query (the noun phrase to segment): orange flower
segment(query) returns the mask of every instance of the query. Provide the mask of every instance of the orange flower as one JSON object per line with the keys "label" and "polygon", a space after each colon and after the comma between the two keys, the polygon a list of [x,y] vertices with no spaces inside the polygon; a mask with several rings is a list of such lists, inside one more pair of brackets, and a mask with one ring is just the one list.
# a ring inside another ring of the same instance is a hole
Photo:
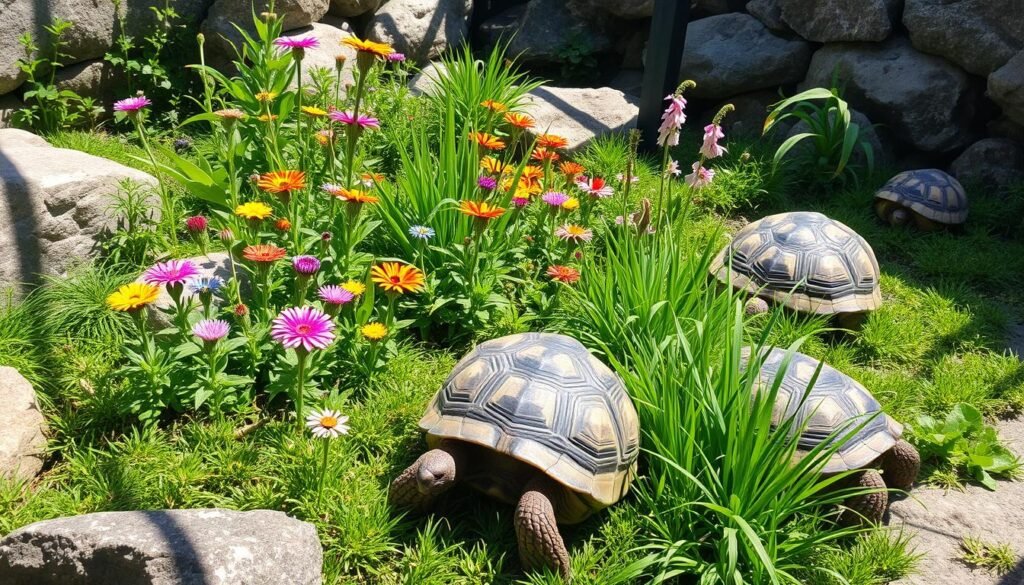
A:
{"label": "orange flower", "polygon": [[243,249],[243,258],[250,261],[260,263],[270,263],[282,259],[286,254],[286,250],[273,244],[267,244],[263,245],[252,245],[248,246]]}
{"label": "orange flower", "polygon": [[361,179],[365,187],[370,188],[375,184],[384,182],[386,178],[383,174],[379,173],[367,172],[361,173]]}
{"label": "orange flower", "polygon": [[506,112],[509,108],[504,104],[500,102],[493,100],[488,99],[481,102],[481,106],[490,110],[496,113]]}
{"label": "orange flower", "polygon": [[305,174],[300,171],[287,170],[289,171],[275,171],[263,174],[257,183],[257,185],[261,190],[272,193],[287,193],[293,191],[300,190],[305,188]]}
{"label": "orange flower", "polygon": [[502,150],[506,146],[503,140],[490,134],[481,132],[471,132],[469,136],[470,139],[475,141],[480,146],[489,150]]}
{"label": "orange flower", "polygon": [[534,127],[535,123],[534,119],[528,115],[515,112],[507,112],[504,116],[504,120],[514,127],[523,130]]}
{"label": "orange flower", "polygon": [[280,231],[285,232],[289,231],[291,228],[291,223],[288,219],[284,218],[279,218],[275,223],[275,228]]}
{"label": "orange flower", "polygon": [[486,202],[462,201],[460,205],[460,212],[468,216],[478,219],[486,221],[499,217],[505,212],[504,208],[494,206]]}
{"label": "orange flower", "polygon": [[536,145],[544,148],[557,149],[566,148],[568,145],[568,140],[565,138],[560,136],[549,134],[543,134],[538,136]]}
{"label": "orange flower", "polygon": [[585,168],[581,165],[572,161],[564,161],[559,166],[560,171],[564,174],[570,177],[570,178],[585,172]]}
{"label": "orange flower", "polygon": [[480,166],[484,171],[490,174],[496,174],[509,173],[512,169],[511,165],[503,163],[494,157],[486,156],[481,159]]}
{"label": "orange flower", "polygon": [[424,273],[414,266],[392,262],[385,262],[372,268],[370,273],[372,281],[387,293],[395,293],[402,294],[408,292],[418,292],[424,288]]}
{"label": "orange flower", "polygon": [[531,158],[534,160],[546,162],[555,162],[561,159],[560,158],[556,151],[542,147],[538,147],[532,152]]}
{"label": "orange flower", "polygon": [[379,198],[359,189],[346,189],[342,188],[337,196],[341,200],[351,203],[356,203],[361,204],[365,203],[374,204],[379,202]]}
{"label": "orange flower", "polygon": [[580,274],[578,270],[569,266],[559,265],[552,265],[547,270],[547,275],[554,280],[568,284],[572,284],[576,282],[580,279]]}
{"label": "orange flower", "polygon": [[378,58],[385,58],[395,50],[389,45],[366,40],[361,40],[354,36],[348,36],[340,42],[362,53],[370,54]]}

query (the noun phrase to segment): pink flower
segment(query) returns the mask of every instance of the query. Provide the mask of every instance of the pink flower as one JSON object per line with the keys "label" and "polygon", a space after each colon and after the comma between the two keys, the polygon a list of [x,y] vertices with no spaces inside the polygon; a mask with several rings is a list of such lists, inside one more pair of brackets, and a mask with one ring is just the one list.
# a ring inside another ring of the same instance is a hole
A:
{"label": "pink flower", "polygon": [[398,52],[394,52],[387,55],[386,59],[390,62],[402,62],[406,60],[406,56],[402,53]]}
{"label": "pink flower", "polygon": [[212,320],[208,319],[197,322],[192,329],[193,334],[204,341],[213,342],[220,340],[227,336],[230,330],[230,326],[226,321],[220,320]]}
{"label": "pink flower", "polygon": [[569,200],[570,197],[564,193],[558,192],[548,192],[543,194],[541,198],[544,202],[553,207],[559,207]]}
{"label": "pink flower", "polygon": [[338,197],[342,196],[343,188],[336,184],[329,183],[325,183],[321,186],[321,190],[325,193],[334,197]]}
{"label": "pink flower", "polygon": [[190,260],[169,260],[157,264],[145,271],[143,275],[143,281],[149,284],[170,286],[182,284],[191,278],[199,275],[199,270]]}
{"label": "pink flower", "polygon": [[603,198],[608,197],[614,194],[614,190],[604,179],[597,177],[590,178],[585,177],[576,180],[576,186],[583,191],[593,197],[598,198]]}
{"label": "pink flower", "polygon": [[144,96],[131,97],[114,102],[113,109],[115,112],[120,111],[131,114],[135,113],[152,104],[150,100]]}
{"label": "pink flower", "polygon": [[[620,183],[625,183],[625,173],[616,173],[616,180]],[[641,180],[637,175],[633,174],[630,178],[630,183],[637,183]]]}
{"label": "pink flower", "polygon": [[726,149],[718,144],[718,141],[724,138],[724,133],[721,127],[716,124],[710,124],[705,127],[703,142],[699,153],[707,159],[717,158],[726,152]]}
{"label": "pink flower", "polygon": [[670,102],[662,117],[662,123],[659,130],[658,144],[664,147],[678,145],[679,139],[679,131],[681,127],[685,122],[686,118],[684,111],[686,105],[686,101],[682,96],[678,96],[673,94],[666,97],[665,99]]}
{"label": "pink flower", "polygon": [[330,119],[336,122],[349,125],[357,125],[362,129],[380,129],[379,120],[372,117],[360,114],[357,118],[352,112],[337,110],[329,113],[328,115]]}
{"label": "pink flower", "polygon": [[686,175],[685,180],[687,184],[694,188],[698,189],[710,184],[714,178],[715,174],[714,170],[700,166],[700,162],[695,162],[692,167],[693,173]]}
{"label": "pink flower", "polygon": [[319,47],[319,40],[310,34],[305,36],[285,37],[279,37],[273,41],[274,45],[281,48],[290,49],[309,49]]}
{"label": "pink flower", "polygon": [[318,292],[319,298],[325,303],[332,305],[343,305],[354,300],[354,294],[349,290],[337,285],[326,285],[321,287]]}
{"label": "pink flower", "polygon": [[208,227],[208,221],[206,217],[199,215],[190,217],[185,220],[185,224],[188,231],[194,233],[198,233],[205,232]]}
{"label": "pink flower", "polygon": [[526,206],[530,203],[530,199],[526,197],[520,197],[516,196],[518,197],[513,197],[511,201],[513,205],[518,208],[522,208]]}
{"label": "pink flower", "polygon": [[307,255],[294,256],[292,262],[294,270],[300,275],[306,276],[310,276],[316,273],[320,269],[321,263],[316,257]]}
{"label": "pink flower", "polygon": [[293,307],[284,309],[278,317],[273,320],[271,330],[271,337],[287,348],[303,349],[308,352],[314,349],[324,349],[329,346],[335,337],[333,333],[335,325],[329,316],[314,307]]}
{"label": "pink flower", "polygon": [[669,161],[665,171],[665,177],[674,176],[678,177],[682,172],[677,161],[673,159]]}

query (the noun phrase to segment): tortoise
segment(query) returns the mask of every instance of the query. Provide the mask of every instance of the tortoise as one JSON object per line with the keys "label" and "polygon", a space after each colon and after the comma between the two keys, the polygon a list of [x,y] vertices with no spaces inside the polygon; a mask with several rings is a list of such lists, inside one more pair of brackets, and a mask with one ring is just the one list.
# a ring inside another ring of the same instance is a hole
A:
{"label": "tortoise", "polygon": [[[857,487],[876,488],[874,492],[852,497],[845,502],[846,506],[871,521],[880,522],[888,505],[887,487],[907,491],[912,487],[920,468],[920,458],[916,449],[902,437],[902,425],[881,411],[881,406],[864,386],[829,365],[799,352],[793,352],[788,368],[781,378],[772,416],[772,426],[792,417],[791,433],[801,432],[797,442],[797,456],[802,456],[823,442],[846,439],[824,465],[821,473],[830,474],[855,470],[863,470],[850,477]],[[754,390],[771,386],[784,363],[787,351],[778,347],[762,350],[763,361]],[[743,355],[744,368],[750,357],[750,348],[745,348]],[[811,382],[820,365],[820,371],[812,388]]]}
{"label": "tortoise", "polygon": [[[718,280],[744,290],[752,295],[776,302],[800,312],[828,315],[835,315],[840,325],[849,328],[857,328],[865,315],[881,305],[879,266],[870,245],[849,227],[820,213],[814,212],[791,212],[767,216],[742,228],[712,262],[709,270]],[[767,303],[748,303],[747,312],[766,311]]]}
{"label": "tortoise", "polygon": [[912,221],[919,229],[931,231],[938,229],[943,225],[960,225],[966,221],[968,214],[968,202],[966,192],[960,183],[952,176],[940,170],[934,169],[903,171],[888,181],[875,195],[875,209],[880,218],[894,226],[903,225]]}
{"label": "tortoise", "polygon": [[459,481],[501,501],[517,506],[514,519],[520,557],[527,570],[547,567],[569,578],[569,557],[556,525],[579,523],[595,512],[616,502],[625,495],[635,474],[639,445],[639,425],[635,409],[619,377],[586,350],[578,340],[562,335],[543,333],[523,333],[483,342],[459,361],[433,399],[419,423],[430,448],[392,482],[389,497],[392,504],[424,510]]}

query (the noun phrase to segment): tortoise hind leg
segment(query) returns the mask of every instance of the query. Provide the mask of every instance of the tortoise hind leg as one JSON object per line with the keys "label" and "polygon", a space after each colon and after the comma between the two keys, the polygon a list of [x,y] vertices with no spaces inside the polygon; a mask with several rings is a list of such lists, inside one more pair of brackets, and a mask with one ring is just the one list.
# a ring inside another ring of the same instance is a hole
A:
{"label": "tortoise hind leg", "polygon": [[569,556],[557,526],[554,507],[559,491],[563,489],[545,476],[539,476],[528,483],[519,501],[515,514],[515,528],[521,561],[524,567],[529,570],[547,567],[567,580],[570,576],[570,565]]}
{"label": "tortoise hind leg", "polygon": [[879,459],[879,464],[883,471],[886,484],[893,488],[905,491],[910,490],[916,480],[920,468],[921,462],[918,451],[906,440],[901,439]]}
{"label": "tortoise hind leg", "polygon": [[851,511],[844,512],[841,517],[841,521],[845,524],[857,524],[863,518],[870,522],[877,523],[881,522],[888,504],[888,493],[881,475],[876,469],[865,469],[851,476],[850,480],[854,489],[865,490],[869,489],[873,491],[849,497],[844,503]]}
{"label": "tortoise hind leg", "polygon": [[460,469],[464,469],[464,448],[457,441],[442,441],[438,447],[423,454],[390,484],[389,501],[393,505],[412,508],[423,511],[439,496],[453,487],[458,478]]}

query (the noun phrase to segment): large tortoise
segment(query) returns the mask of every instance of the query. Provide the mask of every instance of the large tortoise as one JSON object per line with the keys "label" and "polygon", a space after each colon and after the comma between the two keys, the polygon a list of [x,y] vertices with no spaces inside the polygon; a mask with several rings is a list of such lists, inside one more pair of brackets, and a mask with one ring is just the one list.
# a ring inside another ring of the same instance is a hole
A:
{"label": "large tortoise", "polygon": [[620,379],[575,339],[555,334],[525,333],[483,342],[459,362],[435,396],[419,424],[425,432],[429,449],[391,483],[389,499],[394,504],[423,510],[458,481],[466,483],[488,495],[517,506],[514,519],[520,555],[526,568],[548,567],[568,578],[569,557],[555,523],[579,523],[595,511],[615,503],[626,493],[633,478],[639,449],[639,429],[636,411]]}
{"label": "large tortoise", "polygon": [[911,221],[921,230],[935,230],[944,225],[960,225],[966,221],[968,214],[968,202],[965,190],[955,178],[940,170],[934,169],[922,169],[901,172],[888,181],[875,195],[875,209],[880,218],[892,225],[903,225]]}
{"label": "large tortoise", "polygon": [[[902,437],[903,426],[882,412],[880,405],[864,386],[830,366],[800,352],[793,352],[788,368],[782,376],[773,410],[773,426],[792,418],[791,434],[801,430],[797,446],[798,454],[802,456],[824,442],[846,439],[825,464],[822,473],[831,474],[853,470],[863,470],[851,478],[857,487],[872,488],[878,490],[846,500],[846,506],[874,522],[881,521],[888,504],[887,487],[908,491],[916,479],[920,466],[920,457],[915,448]],[[755,390],[772,386],[782,366],[788,351],[775,347],[765,351]],[[748,363],[750,352],[748,347],[743,354],[744,363]],[[820,371],[812,388],[811,382],[820,365]]]}
{"label": "large tortoise", "polygon": [[[791,212],[768,216],[743,227],[711,263],[710,271],[723,283],[729,282],[753,295],[782,304],[797,311],[818,314],[835,315],[842,327],[857,328],[866,313],[879,307],[882,301],[879,285],[880,272],[876,258],[869,244],[849,227],[818,212]],[[765,303],[751,303],[747,309],[768,310]]]}

